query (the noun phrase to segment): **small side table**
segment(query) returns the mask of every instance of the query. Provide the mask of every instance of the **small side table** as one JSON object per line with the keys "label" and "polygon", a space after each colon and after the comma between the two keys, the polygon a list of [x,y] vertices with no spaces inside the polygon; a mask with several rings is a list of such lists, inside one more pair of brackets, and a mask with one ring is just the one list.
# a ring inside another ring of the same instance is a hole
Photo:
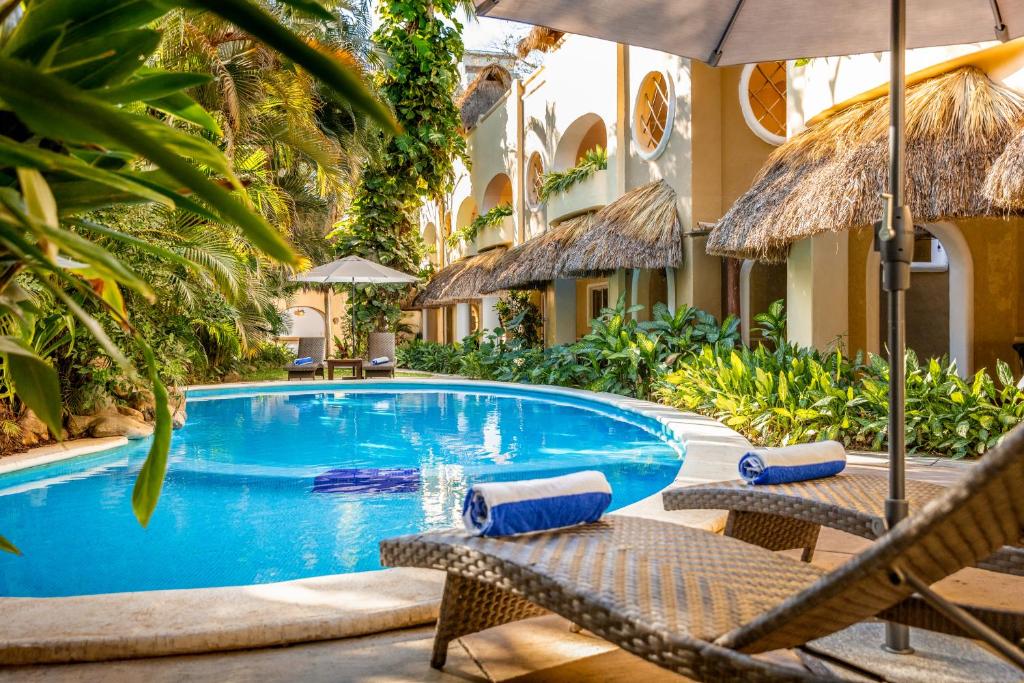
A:
{"label": "small side table", "polygon": [[342,378],[348,380],[363,379],[363,359],[357,358],[332,358],[326,360],[327,370],[327,376],[329,380],[333,380],[334,376],[335,368],[351,368],[351,375]]}

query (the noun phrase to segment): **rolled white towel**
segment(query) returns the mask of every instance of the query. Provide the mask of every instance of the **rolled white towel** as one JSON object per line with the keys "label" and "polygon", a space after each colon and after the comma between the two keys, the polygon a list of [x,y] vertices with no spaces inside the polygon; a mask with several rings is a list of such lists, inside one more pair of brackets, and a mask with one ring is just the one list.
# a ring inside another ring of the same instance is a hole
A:
{"label": "rolled white towel", "polygon": [[837,475],[846,467],[846,451],[841,443],[834,441],[824,441],[778,448],[760,449],[746,453],[740,460],[738,464],[740,476],[750,484],[783,484]]}
{"label": "rolled white towel", "polygon": [[463,518],[467,530],[477,535],[500,536],[560,528],[597,521],[611,503],[611,488],[603,473],[596,471],[583,471],[563,476],[530,480],[478,483],[471,486],[464,501]]}

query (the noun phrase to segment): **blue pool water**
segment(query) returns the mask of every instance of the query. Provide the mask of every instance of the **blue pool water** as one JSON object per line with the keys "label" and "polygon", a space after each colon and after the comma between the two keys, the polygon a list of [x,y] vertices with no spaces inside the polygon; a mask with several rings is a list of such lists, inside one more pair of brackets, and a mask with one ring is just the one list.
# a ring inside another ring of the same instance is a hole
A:
{"label": "blue pool water", "polygon": [[148,529],[140,528],[130,510],[132,484],[149,446],[148,440],[103,453],[0,476],[0,531],[23,550],[22,558],[0,553],[0,595],[45,597],[162,589],[252,584],[379,568],[377,541],[394,535],[459,525],[461,504],[468,482],[544,477],[586,469],[603,470],[612,484],[614,509],[657,492],[675,478],[683,456],[655,421],[592,401],[515,389],[488,394],[462,386],[439,387],[402,383],[372,389],[308,385],[225,396],[225,390],[189,393],[188,424],[174,434],[164,492]]}

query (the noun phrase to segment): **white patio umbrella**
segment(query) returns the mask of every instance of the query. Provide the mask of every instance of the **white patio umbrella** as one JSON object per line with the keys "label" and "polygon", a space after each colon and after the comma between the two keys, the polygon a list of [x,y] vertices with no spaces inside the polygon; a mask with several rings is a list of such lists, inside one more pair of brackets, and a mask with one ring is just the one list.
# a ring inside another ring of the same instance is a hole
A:
{"label": "white patio umbrella", "polygon": [[[387,267],[373,261],[356,256],[348,256],[297,274],[291,278],[292,281],[327,285],[332,284],[350,284],[352,293],[350,308],[352,354],[355,355],[355,288],[357,284],[411,284],[419,281],[416,277]],[[327,319],[327,337],[326,344],[329,352],[330,346],[330,295],[328,287],[325,293],[325,311]]]}
{"label": "white patio umbrella", "polygon": [[[663,51],[706,62],[712,66],[887,51],[891,51],[889,191],[883,193],[886,209],[875,227],[883,268],[883,285],[888,297],[888,346],[890,358],[889,427],[890,493],[886,503],[886,518],[890,527],[908,515],[905,493],[905,415],[904,411],[905,293],[909,286],[913,246],[913,225],[909,209],[904,206],[904,151],[905,49],[993,40],[1005,41],[1024,35],[1024,0],[628,0],[478,0],[476,13]],[[910,651],[906,628],[890,625],[886,645],[893,651]]]}

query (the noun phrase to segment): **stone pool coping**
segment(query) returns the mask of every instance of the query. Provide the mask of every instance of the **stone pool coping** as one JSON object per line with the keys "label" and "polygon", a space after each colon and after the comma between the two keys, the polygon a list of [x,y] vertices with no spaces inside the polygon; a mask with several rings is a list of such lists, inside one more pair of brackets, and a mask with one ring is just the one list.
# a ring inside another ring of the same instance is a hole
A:
{"label": "stone pool coping", "polygon": [[[136,592],[60,598],[0,598],[0,665],[96,661],[267,647],[364,635],[429,623],[437,619],[444,574],[430,570],[386,569],[247,586]],[[515,390],[587,400],[626,410],[657,421],[685,447],[686,458],[671,487],[734,478],[738,459],[752,446],[745,438],[715,420],[651,402],[605,393],[556,387],[449,378],[427,379],[407,378],[309,382],[311,392],[324,385],[351,388],[392,384],[469,385],[476,389]],[[79,440],[85,442],[45,447],[0,461],[0,473],[41,465],[122,445],[128,440],[118,438]],[[656,519],[718,531],[725,525],[723,511],[664,511],[660,492],[612,513]],[[297,382],[274,381],[194,386],[187,389],[250,390],[286,385],[301,390]]]}

